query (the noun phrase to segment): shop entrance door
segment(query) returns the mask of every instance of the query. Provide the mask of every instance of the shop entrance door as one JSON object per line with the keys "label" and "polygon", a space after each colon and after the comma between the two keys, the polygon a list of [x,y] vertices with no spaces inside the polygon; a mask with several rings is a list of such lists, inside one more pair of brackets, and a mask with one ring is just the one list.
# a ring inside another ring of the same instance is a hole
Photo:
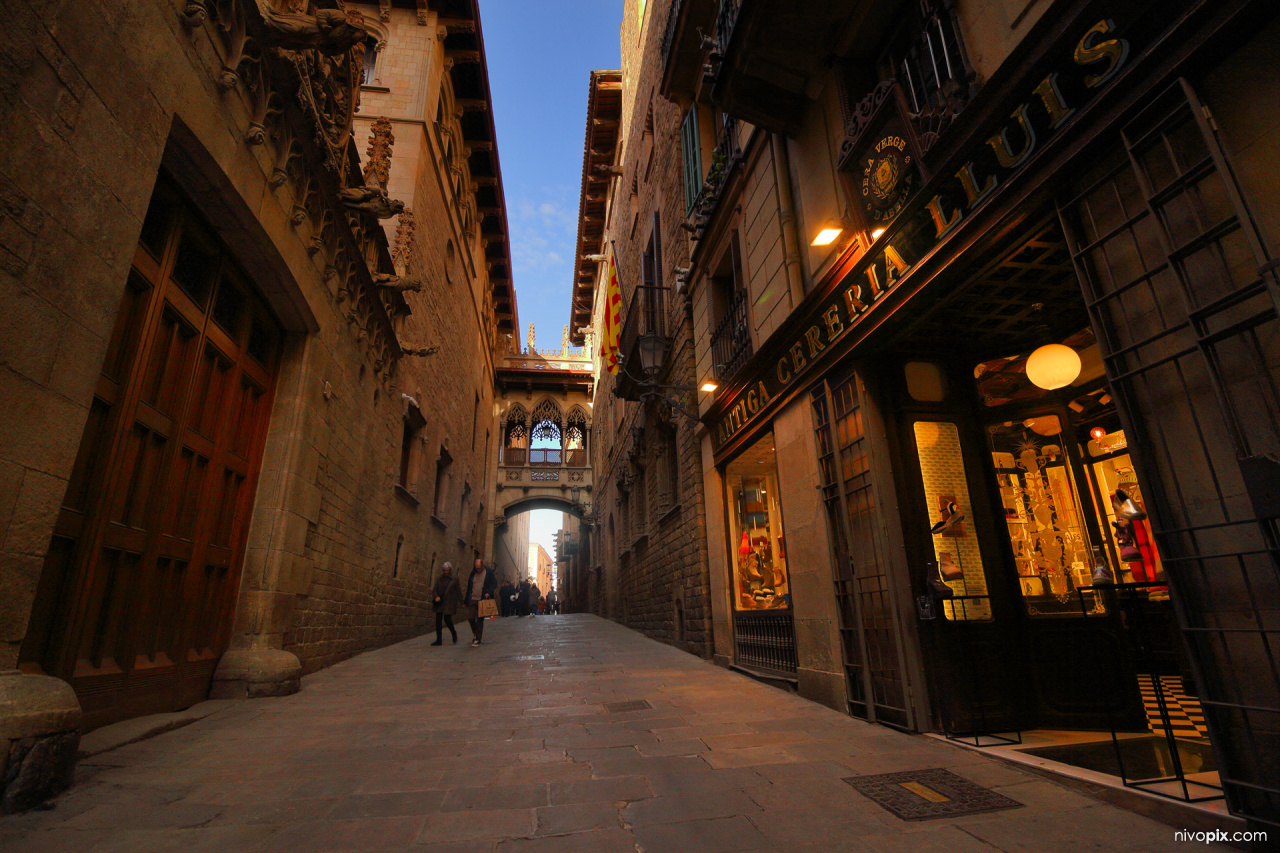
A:
{"label": "shop entrance door", "polygon": [[845,377],[826,381],[813,392],[812,400],[822,482],[821,487],[835,546],[837,574],[835,586],[850,713],[868,720],[914,730],[917,726],[905,656],[900,596],[891,581],[881,495],[874,477],[872,441],[867,422],[866,392],[856,372]]}
{"label": "shop entrance door", "polygon": [[162,180],[147,215],[63,505],[46,558],[21,659],[23,668],[66,678],[79,695],[87,729],[128,717],[183,708],[206,698],[215,666],[226,645],[237,592],[242,550],[269,410],[282,330],[248,282],[191,209]]}
{"label": "shop entrance door", "polygon": [[1180,627],[1197,669],[1199,694],[1217,751],[1221,779],[1233,812],[1274,826],[1280,807],[1274,756],[1280,755],[1280,669],[1277,665],[1275,605],[1280,589],[1280,374],[1276,358],[1280,329],[1280,283],[1276,262],[1242,193],[1212,112],[1186,81],[1179,81],[1125,126],[1109,160],[1094,164],[1060,204],[1060,213],[1138,471],[1152,514],[1152,527],[1172,588]]}

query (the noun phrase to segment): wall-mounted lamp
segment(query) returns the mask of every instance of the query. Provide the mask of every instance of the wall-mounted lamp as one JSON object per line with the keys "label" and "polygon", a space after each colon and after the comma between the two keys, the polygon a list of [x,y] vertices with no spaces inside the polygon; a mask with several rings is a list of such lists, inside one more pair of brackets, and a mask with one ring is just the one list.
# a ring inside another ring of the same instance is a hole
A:
{"label": "wall-mounted lamp", "polygon": [[831,219],[826,221],[812,241],[811,245],[817,247],[830,245],[843,233],[844,227],[842,223],[835,219]]}
{"label": "wall-mounted lamp", "polygon": [[718,385],[715,381],[708,380],[701,385],[700,390],[707,393],[713,393],[718,389]]}
{"label": "wall-mounted lamp", "polygon": [[872,241],[879,239],[885,232],[885,228],[877,228],[872,231],[871,235]]}

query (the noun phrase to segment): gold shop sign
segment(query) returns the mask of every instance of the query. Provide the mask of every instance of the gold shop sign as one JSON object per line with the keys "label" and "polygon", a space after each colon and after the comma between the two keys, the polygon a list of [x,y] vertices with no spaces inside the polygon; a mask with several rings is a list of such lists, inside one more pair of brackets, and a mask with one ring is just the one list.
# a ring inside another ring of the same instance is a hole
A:
{"label": "gold shop sign", "polygon": [[[717,453],[770,408],[770,404],[802,383],[818,361],[860,323],[862,317],[906,277],[913,268],[985,200],[1074,114],[1114,78],[1130,57],[1130,42],[1117,36],[1115,20],[1103,19],[1092,25],[1076,42],[1070,54],[1070,71],[1048,73],[1032,90],[999,131],[985,140],[973,157],[952,175],[937,175],[909,202],[893,200],[884,207],[893,214],[906,210],[890,227],[891,231],[846,272],[837,286],[792,316],[744,370],[752,379],[727,397],[706,415]],[[891,161],[889,168],[873,162],[874,171],[864,176],[869,196],[876,185],[888,186],[890,167],[906,167],[907,147],[891,139],[874,149],[881,160]]]}

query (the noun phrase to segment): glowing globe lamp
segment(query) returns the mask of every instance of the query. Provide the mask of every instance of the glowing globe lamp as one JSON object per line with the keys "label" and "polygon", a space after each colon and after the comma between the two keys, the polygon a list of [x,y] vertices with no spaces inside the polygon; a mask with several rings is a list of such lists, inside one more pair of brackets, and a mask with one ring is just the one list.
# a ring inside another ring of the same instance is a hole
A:
{"label": "glowing globe lamp", "polygon": [[1055,343],[1041,346],[1030,355],[1026,363],[1026,375],[1035,386],[1047,390],[1052,390],[1068,386],[1079,376],[1082,366],[1080,357],[1073,349],[1064,345]]}

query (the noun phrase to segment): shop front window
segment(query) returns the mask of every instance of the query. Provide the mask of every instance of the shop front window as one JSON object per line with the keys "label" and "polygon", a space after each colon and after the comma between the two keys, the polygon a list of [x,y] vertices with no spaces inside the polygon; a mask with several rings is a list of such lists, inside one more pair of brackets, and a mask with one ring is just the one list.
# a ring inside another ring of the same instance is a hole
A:
{"label": "shop front window", "polygon": [[733,572],[733,601],[736,609],[746,611],[790,609],[791,601],[773,435],[769,432],[727,466],[725,478],[730,532],[729,542]]}
{"label": "shop front window", "polygon": [[914,424],[914,435],[921,471],[928,514],[933,530],[932,541],[936,567],[929,567],[954,594],[942,602],[946,619],[961,621],[987,620],[992,618],[985,570],[980,549],[972,523],[971,503],[957,425],[948,422],[918,421]]}
{"label": "shop front window", "polygon": [[1030,615],[1064,614],[1081,615],[1077,590],[1083,590],[1095,612],[1101,612],[1101,603],[1094,601],[1093,580],[1095,561],[1069,459],[1065,450],[1062,423],[1057,415],[1048,414],[987,426],[987,434],[1004,515],[1022,595]]}

